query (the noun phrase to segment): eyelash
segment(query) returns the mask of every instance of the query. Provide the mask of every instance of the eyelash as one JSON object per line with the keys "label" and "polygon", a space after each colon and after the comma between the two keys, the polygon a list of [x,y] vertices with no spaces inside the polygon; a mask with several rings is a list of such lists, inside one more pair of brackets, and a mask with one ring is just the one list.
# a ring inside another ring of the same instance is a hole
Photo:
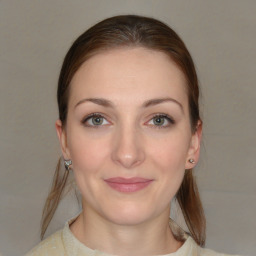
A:
{"label": "eyelash", "polygon": [[[152,128],[160,129],[164,128],[168,128],[171,125],[175,124],[175,122],[173,118],[166,114],[155,114],[150,120],[150,121],[154,119],[155,118],[165,118],[168,122],[169,124],[164,126],[152,125],[151,124]],[[82,124],[87,127],[92,128],[99,128],[103,125],[89,125],[85,123],[92,118],[95,117],[104,118],[102,119],[108,120],[100,113],[93,113],[87,116],[82,120]]]}
{"label": "eyelash", "polygon": [[153,116],[150,120],[150,121],[154,119],[155,118],[165,118],[166,121],[167,119],[168,124],[164,126],[152,125],[152,127],[158,129],[169,128],[170,126],[175,124],[175,122],[173,118],[166,114],[157,114]]}

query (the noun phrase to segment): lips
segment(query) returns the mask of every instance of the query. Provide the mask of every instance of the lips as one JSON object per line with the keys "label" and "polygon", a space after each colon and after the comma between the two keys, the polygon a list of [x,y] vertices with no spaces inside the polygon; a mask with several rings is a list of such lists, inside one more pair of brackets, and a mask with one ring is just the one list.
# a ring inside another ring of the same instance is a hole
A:
{"label": "lips", "polygon": [[112,178],[106,179],[104,180],[111,188],[120,192],[129,193],[138,191],[143,189],[152,183],[154,181],[151,179],[147,179],[139,177],[127,178],[118,177],[114,177]]}

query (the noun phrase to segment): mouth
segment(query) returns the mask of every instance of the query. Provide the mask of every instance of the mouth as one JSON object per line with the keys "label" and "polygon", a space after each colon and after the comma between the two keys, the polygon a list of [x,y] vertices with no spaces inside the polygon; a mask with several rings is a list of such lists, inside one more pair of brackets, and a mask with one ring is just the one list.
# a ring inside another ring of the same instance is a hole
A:
{"label": "mouth", "polygon": [[135,192],[141,190],[145,188],[153,182],[153,180],[151,179],[147,179],[139,177],[129,178],[116,177],[107,179],[104,180],[111,188],[120,192],[127,193]]}

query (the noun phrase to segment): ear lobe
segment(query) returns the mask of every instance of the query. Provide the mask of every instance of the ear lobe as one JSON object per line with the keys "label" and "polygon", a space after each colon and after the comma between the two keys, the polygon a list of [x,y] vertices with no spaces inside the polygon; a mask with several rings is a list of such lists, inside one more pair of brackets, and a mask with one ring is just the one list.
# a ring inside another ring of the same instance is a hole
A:
{"label": "ear lobe", "polygon": [[[197,126],[196,130],[192,136],[190,146],[188,153],[187,160],[185,166],[186,169],[190,169],[194,167],[198,161],[199,160],[200,152],[200,146],[202,134],[202,122],[200,121],[199,120]],[[192,163],[188,160],[193,159],[194,161],[194,163]]]}
{"label": "ear lobe", "polygon": [[61,120],[58,119],[55,124],[55,126],[57,134],[61,148],[64,159],[70,159],[70,156],[69,151],[67,145],[67,141],[65,129],[63,128]]}

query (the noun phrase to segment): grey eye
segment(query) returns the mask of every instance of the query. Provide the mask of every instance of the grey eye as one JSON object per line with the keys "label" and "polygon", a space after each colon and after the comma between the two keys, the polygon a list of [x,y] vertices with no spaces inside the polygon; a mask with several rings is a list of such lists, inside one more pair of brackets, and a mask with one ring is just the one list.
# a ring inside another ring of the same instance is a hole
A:
{"label": "grey eye", "polygon": [[154,125],[161,126],[164,124],[165,124],[166,119],[167,118],[163,117],[157,116],[159,117],[154,117],[153,120]]}
{"label": "grey eye", "polygon": [[175,124],[175,121],[169,116],[165,114],[157,114],[159,115],[155,115],[148,123],[150,125],[157,128],[166,128],[172,125],[173,124]]}
{"label": "grey eye", "polygon": [[92,121],[93,125],[101,125],[103,122],[103,117],[92,117]]}
{"label": "grey eye", "polygon": [[108,125],[110,124],[105,117],[100,114],[99,114],[94,113],[90,115],[85,118],[82,122],[85,126],[90,127],[98,127]]}

